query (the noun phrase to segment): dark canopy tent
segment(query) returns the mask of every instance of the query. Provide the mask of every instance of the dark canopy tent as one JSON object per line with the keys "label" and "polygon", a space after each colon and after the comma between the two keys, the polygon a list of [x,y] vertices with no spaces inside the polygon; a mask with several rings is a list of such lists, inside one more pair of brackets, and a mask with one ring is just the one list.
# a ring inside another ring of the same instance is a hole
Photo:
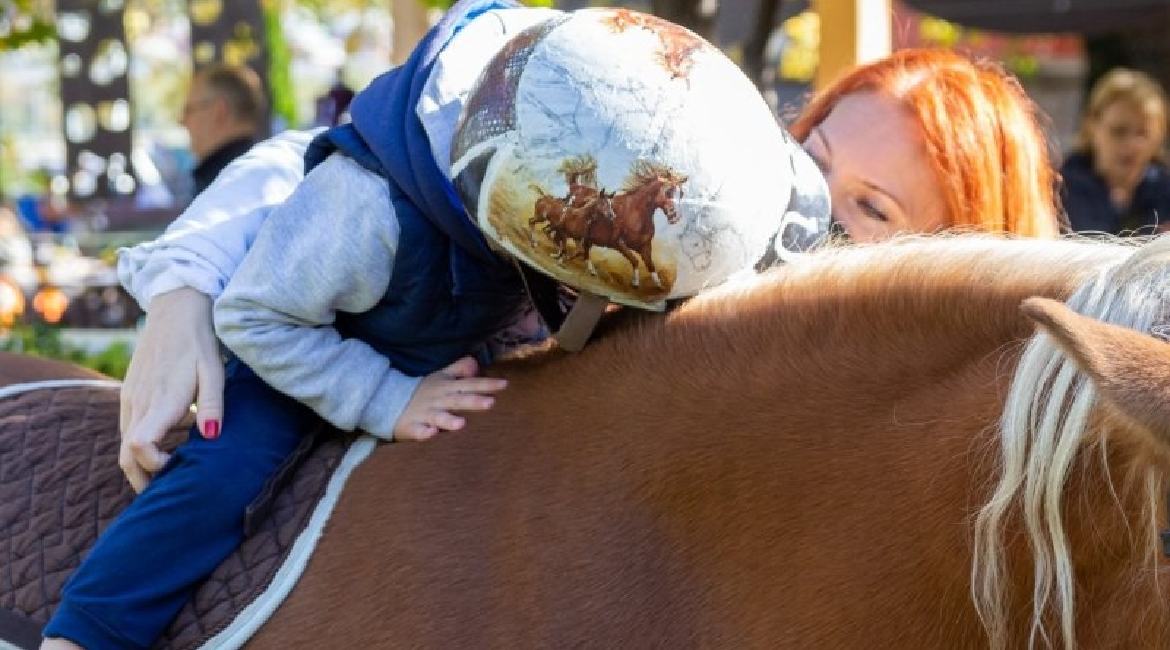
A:
{"label": "dark canopy tent", "polygon": [[904,0],[905,4],[919,11],[967,26],[995,31],[1017,33],[1078,32],[1084,34],[1097,34],[1151,26],[1156,23],[1164,27],[1170,25],[1170,0]]}

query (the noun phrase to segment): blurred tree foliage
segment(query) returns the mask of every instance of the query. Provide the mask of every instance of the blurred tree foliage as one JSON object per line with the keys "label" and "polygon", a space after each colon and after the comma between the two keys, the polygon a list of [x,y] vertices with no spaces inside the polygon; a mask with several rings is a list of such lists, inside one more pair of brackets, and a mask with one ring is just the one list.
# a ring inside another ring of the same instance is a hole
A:
{"label": "blurred tree foliage", "polygon": [[297,4],[312,10],[319,16],[339,13],[340,11],[351,10],[363,11],[367,9],[383,6],[387,6],[394,0],[296,0]]}
{"label": "blurred tree foliage", "polygon": [[97,353],[91,353],[83,349],[65,343],[62,339],[58,328],[42,324],[20,325],[7,332],[7,337],[0,345],[0,350],[10,352],[66,361],[83,366],[117,379],[124,378],[130,361],[131,349],[126,343],[116,343]]}
{"label": "blurred tree foliage", "polygon": [[[308,7],[319,13],[323,12],[327,6],[330,11],[335,11],[339,8],[356,9],[365,9],[373,7],[388,7],[392,2],[405,0],[296,0],[303,6]],[[444,10],[453,5],[455,0],[415,0],[431,8]],[[553,6],[553,0],[520,0],[526,5],[548,7]]]}
{"label": "blurred tree foliage", "polygon": [[[263,15],[265,44],[268,50],[268,81],[273,113],[281,118],[289,125],[299,124],[291,71],[292,56],[288,46],[280,20],[282,3],[277,0],[261,0],[261,7]],[[313,0],[313,4],[321,4],[321,0]]]}
{"label": "blurred tree foliage", "polygon": [[0,51],[17,49],[27,44],[50,42],[57,37],[53,12],[55,3],[47,0],[0,0]]}

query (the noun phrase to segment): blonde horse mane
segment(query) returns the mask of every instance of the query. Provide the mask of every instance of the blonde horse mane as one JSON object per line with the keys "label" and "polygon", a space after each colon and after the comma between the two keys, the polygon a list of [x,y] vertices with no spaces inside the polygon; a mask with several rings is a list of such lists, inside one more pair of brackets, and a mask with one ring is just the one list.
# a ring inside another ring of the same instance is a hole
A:
{"label": "blonde horse mane", "polygon": [[[1000,475],[991,498],[976,515],[971,593],[993,649],[1008,646],[1005,528],[1013,512],[1021,512],[1033,563],[1032,617],[1029,635],[1029,648],[1039,641],[1050,647],[1056,644],[1043,623],[1047,615],[1058,624],[1064,648],[1075,648],[1075,586],[1069,543],[1061,510],[1066,486],[1079,450],[1088,444],[1099,444],[1104,464],[1106,439],[1088,426],[1095,400],[1094,387],[1047,335],[1039,332],[1030,339],[1017,366],[1000,424]],[[1170,237],[1162,237],[1140,248],[1120,248],[1117,258],[1097,265],[1066,302],[1074,311],[1103,321],[1147,332],[1166,320],[1170,290]],[[1145,468],[1141,477],[1145,506],[1135,534],[1149,540],[1150,562],[1154,562],[1160,476],[1153,468]]]}
{"label": "blonde horse mane", "polygon": [[622,187],[622,191],[632,192],[649,183],[658,180],[671,185],[678,185],[686,181],[686,176],[679,173],[665,165],[647,160],[641,159],[636,161]]}

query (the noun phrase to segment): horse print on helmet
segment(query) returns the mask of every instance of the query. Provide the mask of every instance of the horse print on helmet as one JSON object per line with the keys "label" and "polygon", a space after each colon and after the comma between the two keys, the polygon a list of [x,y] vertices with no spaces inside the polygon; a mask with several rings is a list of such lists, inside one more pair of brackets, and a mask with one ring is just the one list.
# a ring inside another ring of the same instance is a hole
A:
{"label": "horse print on helmet", "polygon": [[[687,297],[759,262],[785,223],[786,208],[809,180],[791,172],[808,170],[817,192],[824,193],[823,181],[812,167],[791,162],[805,154],[786,136],[755,87],[725,55],[692,32],[662,20],[623,9],[582,10],[527,28],[495,56],[466,100],[453,140],[450,175],[469,214],[492,245],[564,284],[626,305],[661,310],[668,299]],[[827,229],[828,213],[808,215],[819,232]]]}
{"label": "horse print on helmet", "polygon": [[[625,283],[634,291],[642,289],[640,267],[644,265],[655,286],[646,288],[650,296],[669,293],[676,265],[670,260],[664,272],[668,279],[664,282],[653,258],[654,218],[659,210],[665,215],[667,226],[679,222],[677,203],[682,197],[681,186],[688,178],[665,166],[645,161],[637,161],[620,193],[607,193],[602,189],[577,182],[577,178],[586,173],[572,167],[571,160],[562,165],[570,188],[566,199],[561,199],[550,194],[533,182],[528,187],[537,193],[532,217],[526,221],[530,229],[541,223],[540,231],[556,249],[551,255],[562,265],[579,259],[594,278],[600,274],[590,255],[593,246],[611,249],[615,254],[601,254],[605,276],[609,281]],[[516,228],[518,224],[506,222],[507,217],[518,212],[509,208],[492,212],[497,230]],[[535,236],[538,230],[533,229],[528,238],[534,255],[549,255]],[[566,257],[569,242],[576,246],[574,255]],[[627,283],[624,260],[628,262],[630,278]]]}

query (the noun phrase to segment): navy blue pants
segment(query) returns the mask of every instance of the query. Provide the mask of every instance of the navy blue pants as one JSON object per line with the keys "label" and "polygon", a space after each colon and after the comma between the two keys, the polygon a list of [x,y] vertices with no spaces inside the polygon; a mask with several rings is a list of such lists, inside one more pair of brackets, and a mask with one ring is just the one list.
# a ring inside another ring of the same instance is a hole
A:
{"label": "navy blue pants", "polygon": [[44,631],[45,636],[66,638],[92,650],[111,648],[150,648],[202,581],[243,541],[245,511],[303,437],[321,421],[310,409],[270,388],[242,363],[234,359],[228,362],[225,374],[225,405],[220,437],[214,440],[202,439],[195,427],[164,468],[102,535],[64,589],[62,602]]}

